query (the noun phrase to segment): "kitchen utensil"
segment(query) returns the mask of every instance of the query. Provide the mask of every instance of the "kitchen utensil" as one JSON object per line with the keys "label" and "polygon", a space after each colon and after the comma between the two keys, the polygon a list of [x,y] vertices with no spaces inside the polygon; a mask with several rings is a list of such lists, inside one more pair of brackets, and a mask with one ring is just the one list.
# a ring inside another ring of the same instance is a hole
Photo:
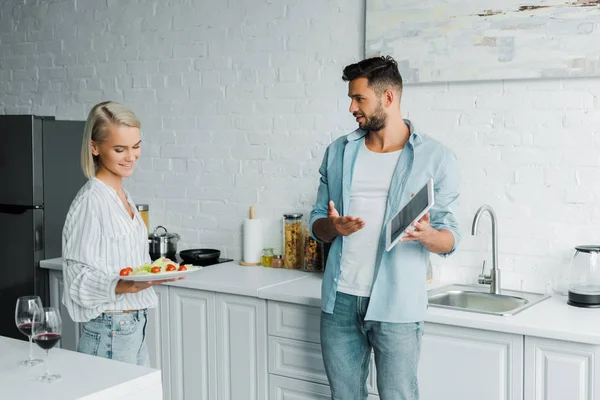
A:
{"label": "kitchen utensil", "polygon": [[261,221],[255,218],[255,209],[253,205],[250,208],[249,218],[244,220],[243,229],[243,259],[240,263],[241,265],[250,266],[254,266],[261,265],[261,258],[263,246],[262,225]]}
{"label": "kitchen utensil", "polygon": [[570,271],[568,297],[568,304],[574,306],[588,308],[593,308],[600,307],[600,245],[587,245],[585,246],[576,246],[576,251],[571,262]]}
{"label": "kitchen utensil", "polygon": [[197,264],[201,265],[205,264],[214,263],[220,257],[221,251],[216,249],[190,249],[188,250],[184,250],[179,253],[180,258],[182,259],[184,263]]}
{"label": "kitchen utensil", "polygon": [[[177,243],[181,237],[175,233],[170,233],[162,226],[157,226],[152,234],[150,234],[148,240],[150,257],[154,260],[163,257],[174,259],[177,252]],[[165,231],[162,233],[157,233],[161,229]]]}

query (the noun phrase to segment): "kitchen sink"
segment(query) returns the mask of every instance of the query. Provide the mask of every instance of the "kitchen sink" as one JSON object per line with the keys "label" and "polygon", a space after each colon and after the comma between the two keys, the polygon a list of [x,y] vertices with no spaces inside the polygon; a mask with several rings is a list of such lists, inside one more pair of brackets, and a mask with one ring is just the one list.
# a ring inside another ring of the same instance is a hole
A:
{"label": "kitchen sink", "polygon": [[472,312],[495,315],[507,316],[514,315],[544,300],[550,296],[545,294],[507,290],[501,290],[500,294],[490,294],[488,285],[469,285],[453,284],[434,289],[428,291],[429,306],[434,307],[458,310]]}

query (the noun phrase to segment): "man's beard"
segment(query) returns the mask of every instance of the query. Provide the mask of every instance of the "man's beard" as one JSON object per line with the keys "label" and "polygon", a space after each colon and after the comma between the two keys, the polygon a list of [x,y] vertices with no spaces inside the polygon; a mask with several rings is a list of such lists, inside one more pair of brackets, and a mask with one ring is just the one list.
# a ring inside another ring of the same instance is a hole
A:
{"label": "man's beard", "polygon": [[379,131],[386,127],[387,120],[387,116],[383,110],[382,104],[380,102],[376,110],[372,114],[372,115],[368,117],[365,115],[363,115],[365,122],[360,128],[366,131]]}

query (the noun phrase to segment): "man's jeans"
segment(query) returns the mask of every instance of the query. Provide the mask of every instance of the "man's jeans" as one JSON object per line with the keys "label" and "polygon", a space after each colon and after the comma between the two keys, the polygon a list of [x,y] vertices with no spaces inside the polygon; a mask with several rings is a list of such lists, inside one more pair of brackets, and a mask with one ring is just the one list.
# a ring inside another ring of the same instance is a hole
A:
{"label": "man's jeans", "polygon": [[366,382],[369,370],[369,364],[372,348],[374,352],[377,375],[377,386],[381,400],[418,400],[419,396],[417,373],[422,333],[422,322],[410,323],[392,323],[369,321],[364,320],[369,301],[368,297],[358,297],[338,292],[333,314],[321,313],[321,345],[325,368],[334,400],[362,400],[367,398]]}
{"label": "man's jeans", "polygon": [[147,314],[146,309],[132,312],[104,313],[96,318],[81,325],[81,334],[77,349],[78,352],[149,367],[149,360],[145,337],[146,336]]}

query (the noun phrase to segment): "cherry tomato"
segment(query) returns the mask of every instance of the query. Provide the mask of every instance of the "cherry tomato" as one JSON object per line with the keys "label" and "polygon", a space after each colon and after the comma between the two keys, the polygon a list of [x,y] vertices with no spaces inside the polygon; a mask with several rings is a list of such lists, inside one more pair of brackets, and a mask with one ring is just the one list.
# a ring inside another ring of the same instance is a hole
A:
{"label": "cherry tomato", "polygon": [[151,270],[151,273],[159,273],[161,270],[161,268],[157,266],[153,266]]}
{"label": "cherry tomato", "polygon": [[126,267],[125,269],[129,271],[130,273],[133,272],[133,268],[131,267]]}
{"label": "cherry tomato", "polygon": [[166,267],[166,271],[175,271],[177,269],[175,265],[171,264],[168,264]]}
{"label": "cherry tomato", "polygon": [[187,270],[186,266],[182,265],[181,265],[178,270],[179,271],[185,271]]}
{"label": "cherry tomato", "polygon": [[120,276],[127,276],[132,272],[128,269],[130,268],[125,268],[120,271]]}

